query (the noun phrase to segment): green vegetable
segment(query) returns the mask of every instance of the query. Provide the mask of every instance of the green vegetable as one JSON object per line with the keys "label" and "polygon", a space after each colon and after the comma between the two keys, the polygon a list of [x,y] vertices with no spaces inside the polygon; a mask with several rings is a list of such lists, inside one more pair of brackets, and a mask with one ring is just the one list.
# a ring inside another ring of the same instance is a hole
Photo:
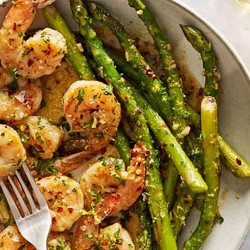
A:
{"label": "green vegetable", "polygon": [[213,96],[217,101],[218,103],[219,99],[219,89],[220,73],[218,70],[218,63],[217,58],[214,52],[211,44],[200,30],[194,27],[187,25],[180,25],[187,39],[191,44],[194,48],[196,50],[200,53],[203,62],[203,66],[205,71],[204,73],[206,77],[206,79],[204,91],[205,96]]}
{"label": "green vegetable", "polygon": [[[232,172],[232,174],[238,177],[244,178],[245,177],[250,177],[250,165],[232,148],[222,137],[218,132],[217,137],[218,135],[218,140],[220,151],[220,159],[225,167]],[[198,131],[201,126],[200,123],[200,116],[196,111],[192,109],[192,115],[188,118],[190,118],[190,122]]]}
{"label": "green vegetable", "polygon": [[[185,224],[186,219],[192,207],[195,200],[199,195],[204,196],[204,193],[197,194],[193,192],[189,189],[187,185],[184,184],[179,194],[171,212],[172,212],[172,221],[174,236],[177,238]],[[190,154],[190,156],[196,169],[202,170],[203,168],[203,162],[202,149],[201,140],[196,138],[196,136],[191,130],[191,132],[188,137],[188,150]]]}
{"label": "green vegetable", "polygon": [[220,170],[219,151],[219,147],[217,137],[217,107],[216,100],[210,96],[206,96],[203,100],[201,106],[201,126],[202,130],[204,163],[204,172],[205,180],[208,186],[208,191],[204,195],[204,201],[200,219],[198,226],[189,239],[185,243],[182,249],[199,249],[209,234],[212,229],[214,221],[216,214],[218,202],[220,181]]}
{"label": "green vegetable", "polygon": [[140,229],[141,231],[139,239],[139,245],[140,249],[149,250],[153,249],[152,248],[152,242],[153,236],[151,220],[147,205],[145,201],[139,200],[136,205],[136,209],[139,216],[140,224]]}
{"label": "green vegetable", "polygon": [[121,127],[118,127],[117,133],[115,139],[115,145],[119,152],[121,157],[125,163],[126,166],[129,166],[131,156],[130,151],[131,148],[130,147],[129,142]]}

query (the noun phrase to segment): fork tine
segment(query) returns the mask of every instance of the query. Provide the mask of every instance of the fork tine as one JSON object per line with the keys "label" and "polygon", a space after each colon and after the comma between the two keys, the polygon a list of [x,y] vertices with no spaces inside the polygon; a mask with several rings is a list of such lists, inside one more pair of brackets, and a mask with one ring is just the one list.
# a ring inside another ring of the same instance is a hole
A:
{"label": "fork tine", "polygon": [[18,200],[25,215],[26,216],[30,214],[28,209],[23,199],[18,190],[11,177],[9,176],[8,175],[8,179],[16,195]]}
{"label": "fork tine", "polygon": [[16,169],[16,175],[23,189],[28,200],[31,207],[33,214],[36,210],[37,212],[37,209],[32,196],[29,191],[19,172]]}
{"label": "fork tine", "polygon": [[47,204],[45,199],[37,185],[26,164],[24,163],[23,162],[22,166],[27,177],[35,193],[37,200],[38,201],[41,208],[44,206],[47,207]]}
{"label": "fork tine", "polygon": [[4,194],[6,198],[13,215],[13,216],[15,220],[15,221],[19,221],[22,218],[20,213],[8,189],[4,183],[4,182],[0,181],[2,182],[0,184]]}

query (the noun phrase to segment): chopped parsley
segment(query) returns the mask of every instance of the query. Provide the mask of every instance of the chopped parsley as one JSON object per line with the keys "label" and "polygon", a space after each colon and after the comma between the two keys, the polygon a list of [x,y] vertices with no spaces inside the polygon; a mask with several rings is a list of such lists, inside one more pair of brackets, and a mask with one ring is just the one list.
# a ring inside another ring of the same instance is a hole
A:
{"label": "chopped parsley", "polygon": [[44,159],[38,158],[40,159],[34,159],[34,167],[38,170],[40,174],[44,174],[48,173],[57,174],[58,170],[54,168],[53,169],[53,164],[56,160],[56,157],[54,157],[50,159]]}
{"label": "chopped parsley", "polygon": [[8,84],[8,86],[12,89],[10,90],[17,91],[19,90],[19,86],[17,82],[17,79],[14,79],[13,81]]}
{"label": "chopped parsley", "polygon": [[44,141],[40,135],[39,131],[38,133],[37,131],[35,134],[37,141],[38,139],[41,143],[42,145],[44,142]]}
{"label": "chopped parsley", "polygon": [[78,107],[83,101],[84,100],[83,97],[86,93],[83,88],[82,86],[79,90],[78,95],[76,97],[78,100],[78,104],[75,106],[76,110]]}
{"label": "chopped parsley", "polygon": [[112,95],[113,93],[113,87],[110,85],[108,85],[102,88],[102,89],[105,95]]}
{"label": "chopped parsley", "polygon": [[95,201],[98,202],[101,200],[100,197],[94,189],[90,189],[90,193]]}

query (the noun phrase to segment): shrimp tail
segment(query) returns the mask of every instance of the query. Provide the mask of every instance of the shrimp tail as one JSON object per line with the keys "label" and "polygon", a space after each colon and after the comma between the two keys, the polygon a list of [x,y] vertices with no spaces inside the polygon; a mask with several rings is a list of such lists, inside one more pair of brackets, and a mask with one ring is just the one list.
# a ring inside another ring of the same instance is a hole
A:
{"label": "shrimp tail", "polygon": [[100,223],[103,219],[107,217],[114,209],[119,201],[119,196],[116,194],[110,194],[105,198],[103,202],[99,202],[97,205],[95,216],[95,220]]}
{"label": "shrimp tail", "polygon": [[122,185],[118,188],[117,195],[119,195],[119,201],[110,214],[111,215],[115,214],[121,210],[126,210],[132,205],[133,205],[141,194],[143,190],[144,186],[145,172],[145,160],[147,155],[147,151],[145,147],[143,146],[142,142],[138,141],[132,150],[130,151],[131,155],[131,160],[127,170],[128,170],[128,176],[124,186]]}

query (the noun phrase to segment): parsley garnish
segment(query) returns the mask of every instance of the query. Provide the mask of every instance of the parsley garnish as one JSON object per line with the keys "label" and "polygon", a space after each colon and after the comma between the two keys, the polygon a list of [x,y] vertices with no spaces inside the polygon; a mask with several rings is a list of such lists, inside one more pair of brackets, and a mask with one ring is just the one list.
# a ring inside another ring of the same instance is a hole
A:
{"label": "parsley garnish", "polygon": [[112,95],[113,93],[113,87],[110,85],[108,85],[102,88],[102,89],[105,95]]}
{"label": "parsley garnish", "polygon": [[83,88],[82,86],[79,90],[78,95],[75,97],[77,98],[79,102],[78,103],[75,107],[77,110],[78,107],[83,101],[84,100],[83,97],[86,93]]}

